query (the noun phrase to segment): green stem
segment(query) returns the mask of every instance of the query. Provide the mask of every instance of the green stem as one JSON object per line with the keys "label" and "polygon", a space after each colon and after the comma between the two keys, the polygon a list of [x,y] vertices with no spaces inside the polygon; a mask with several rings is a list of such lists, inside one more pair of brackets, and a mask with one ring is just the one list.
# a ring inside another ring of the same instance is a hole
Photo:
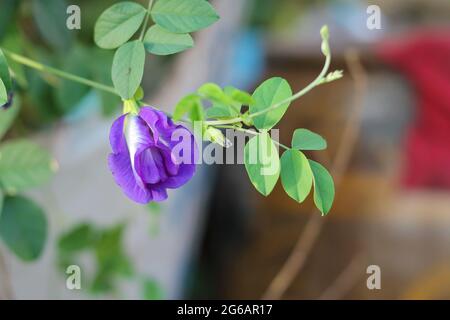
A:
{"label": "green stem", "polygon": [[316,87],[324,83],[324,79],[329,69],[331,62],[331,56],[330,54],[326,56],[326,60],[322,71],[317,78],[306,87],[294,95],[280,102],[273,105],[267,109],[254,113],[253,113],[248,116],[252,118],[259,116],[263,114],[271,111],[293,101],[298,99],[306,94]]}
{"label": "green stem", "polygon": [[12,60],[16,62],[39,71],[50,74],[69,80],[83,84],[100,90],[108,92],[113,94],[118,95],[116,91],[113,87],[102,84],[70,73],[65,72],[55,68],[45,65],[23,56],[9,51],[5,49],[2,49],[6,56]]}
{"label": "green stem", "polygon": [[[220,125],[215,127],[218,127],[216,128],[232,129],[236,131],[238,131],[246,133],[257,136],[258,135],[261,133],[253,130],[251,130],[242,128],[231,126],[224,125]],[[285,145],[273,140],[274,143],[283,148],[287,150],[291,149]]]}
{"label": "green stem", "polygon": [[151,10],[153,4],[153,0],[149,0],[148,7],[144,23],[139,37],[139,40],[142,41],[146,30],[147,28],[149,18]]}
{"label": "green stem", "polygon": [[[331,54],[327,54],[324,66],[321,72],[316,79],[312,82],[306,87],[294,95],[280,102],[273,105],[268,108],[258,112],[250,114],[249,117],[252,118],[256,117],[271,111],[295,100],[298,99],[306,94],[316,87],[324,83],[324,79],[328,72],[331,62]],[[243,120],[240,116],[232,119],[207,121],[204,123],[215,126],[219,125],[223,125],[239,123]]]}

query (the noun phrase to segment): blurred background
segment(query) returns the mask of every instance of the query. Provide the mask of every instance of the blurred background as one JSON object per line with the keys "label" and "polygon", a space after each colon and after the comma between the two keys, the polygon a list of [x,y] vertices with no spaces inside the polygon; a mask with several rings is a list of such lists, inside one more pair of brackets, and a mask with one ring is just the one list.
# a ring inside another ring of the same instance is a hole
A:
{"label": "blurred background", "polygon": [[[251,91],[265,79],[274,76],[285,77],[296,92],[317,77],[323,65],[319,30],[324,23],[329,26],[333,56],[332,69],[344,69],[344,79],[318,88],[293,104],[279,126],[281,142],[288,143],[295,128],[308,128],[323,135],[328,141],[328,151],[310,155],[329,167],[336,181],[336,199],[332,211],[324,218],[314,210],[311,198],[299,206],[283,192],[280,182],[269,197],[264,198],[254,190],[242,165],[199,166],[197,175],[188,185],[171,193],[167,202],[157,205],[139,206],[128,200],[114,183],[105,162],[109,151],[108,135],[111,122],[120,112],[120,101],[72,83],[60,82],[19,66],[11,65],[17,79],[21,100],[20,114],[4,140],[26,136],[47,148],[58,163],[59,169],[50,182],[27,193],[46,211],[49,232],[43,254],[36,261],[24,262],[0,243],[0,298],[77,299],[81,298],[150,299],[206,298],[243,299],[275,298],[280,299],[417,299],[450,298],[450,24],[450,2],[446,0],[353,1],[349,0],[217,0],[212,2],[222,18],[218,23],[195,35],[196,47],[174,57],[147,57],[144,89],[149,103],[171,112],[179,99],[209,81]],[[0,0],[0,46],[53,66],[106,83],[111,83],[109,74],[113,53],[95,47],[92,38],[94,23],[100,13],[116,1],[70,1],[81,8],[82,28],[73,32],[65,27],[67,2],[61,0]],[[82,273],[82,290],[68,290],[66,268],[73,264],[80,266]],[[381,290],[369,290],[367,286],[367,268],[372,265],[380,266]]]}

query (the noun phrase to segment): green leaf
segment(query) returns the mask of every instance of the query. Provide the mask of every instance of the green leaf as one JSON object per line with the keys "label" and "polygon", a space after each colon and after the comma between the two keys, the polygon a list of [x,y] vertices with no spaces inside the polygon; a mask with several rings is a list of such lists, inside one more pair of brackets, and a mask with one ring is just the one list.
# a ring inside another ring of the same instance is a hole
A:
{"label": "green leaf", "polygon": [[326,140],[319,135],[309,130],[305,129],[296,129],[293,136],[292,141],[292,148],[302,150],[323,150],[327,148],[327,144]]}
{"label": "green leaf", "polygon": [[4,203],[2,214],[0,216],[0,236],[11,251],[21,259],[25,261],[31,261],[37,259],[42,253],[47,237],[47,221],[42,209],[29,199],[22,197],[6,197]]}
{"label": "green leaf", "polygon": [[292,150],[292,149],[284,152],[281,158],[281,180],[284,189],[289,196],[298,202],[303,202],[308,195],[311,189],[313,181],[313,175],[308,160],[303,153],[297,150]]}
{"label": "green leaf", "polygon": [[143,281],[142,288],[142,296],[144,300],[162,300],[164,297],[164,293],[162,288],[156,280],[152,279],[146,279]]}
{"label": "green leaf", "polygon": [[65,1],[57,0],[33,0],[32,5],[33,15],[41,35],[51,46],[60,51],[68,51],[73,41],[73,34],[67,27],[66,23],[67,15],[66,11],[68,6]]}
{"label": "green leaf", "polygon": [[11,78],[9,70],[9,66],[6,58],[3,52],[0,48],[0,80],[2,80],[7,93],[9,93],[12,89],[12,85]]}
{"label": "green leaf", "polygon": [[193,47],[194,46],[194,42],[192,38],[189,34],[180,34],[169,32],[157,25],[154,25],[148,29],[144,38],[144,46],[148,52],[157,55],[168,55],[177,53]]}
{"label": "green leaf", "polygon": [[189,33],[208,27],[220,18],[212,6],[205,0],[158,0],[151,10],[151,15],[155,23],[168,31],[176,33]]}
{"label": "green leaf", "polygon": [[224,92],[231,98],[236,102],[242,104],[240,105],[244,105],[248,106],[252,104],[254,104],[254,100],[250,94],[244,91],[238,89],[231,86],[228,86],[224,88]]}
{"label": "green leaf", "polygon": [[211,83],[206,83],[199,88],[197,92],[202,96],[207,99],[209,99],[215,102],[229,106],[233,106],[235,105],[235,101],[227,95],[225,93],[217,84]]}
{"label": "green leaf", "polygon": [[[249,106],[250,115],[252,114],[263,111],[278,103],[282,102],[292,96],[292,90],[288,82],[281,78],[276,77],[267,80],[256,89],[253,95],[254,103]],[[281,105],[277,108],[262,114],[253,118],[255,127],[259,129],[270,129],[278,123],[281,119],[289,106],[289,102]]]}
{"label": "green leaf", "polygon": [[143,43],[137,40],[125,44],[120,47],[115,54],[112,67],[112,81],[117,91],[124,100],[131,99],[139,87],[143,77],[145,61],[145,49]]}
{"label": "green leaf", "polygon": [[15,96],[13,100],[13,104],[6,110],[0,110],[0,139],[2,138],[9,129],[13,123],[17,115],[20,108],[19,96]]}
{"label": "green leaf", "polygon": [[237,116],[238,114],[234,109],[227,105],[226,105],[219,103],[215,103],[212,107],[208,108],[205,113],[206,117],[209,118],[220,119],[227,118],[231,118]]}
{"label": "green leaf", "polygon": [[51,176],[55,170],[55,164],[51,157],[46,150],[35,144],[26,140],[18,140],[6,143],[0,146],[0,187],[8,193],[15,193],[23,190],[27,188],[37,186],[47,181]]}
{"label": "green leaf", "polygon": [[94,32],[94,42],[100,47],[106,49],[113,49],[118,47],[125,43],[134,35],[141,25],[146,15],[147,11],[144,7],[139,4],[132,2],[121,2],[112,6],[103,12],[98,19],[95,25]]}
{"label": "green leaf", "polygon": [[8,94],[5,86],[2,80],[0,78],[0,107],[8,102]]}
{"label": "green leaf", "polygon": [[176,106],[173,116],[173,121],[178,121],[183,118],[184,115],[188,114],[189,118],[192,122],[197,121],[203,121],[204,117],[203,105],[202,104],[199,96],[195,94],[190,94],[182,99]]}
{"label": "green leaf", "polygon": [[257,136],[251,138],[244,148],[244,161],[247,172],[252,183],[259,192],[265,196],[269,195],[275,186],[280,174],[280,161],[277,148],[267,132],[263,132]]}
{"label": "green leaf", "polygon": [[111,272],[117,273],[121,275],[128,276],[133,272],[131,264],[127,256],[125,255],[122,242],[123,242],[123,233],[126,225],[120,224],[109,229],[103,230],[95,246],[95,251],[100,270],[102,270],[108,273]]}
{"label": "green leaf", "polygon": [[81,250],[89,248],[94,246],[96,241],[98,237],[97,233],[91,225],[86,223],[81,224],[76,226],[72,229],[61,236],[58,242],[58,247],[61,252],[65,254],[77,252]]}
{"label": "green leaf", "polygon": [[329,172],[320,164],[312,160],[309,160],[310,165],[313,173],[314,189],[314,201],[316,206],[322,213],[322,215],[326,215],[330,210],[334,201],[335,191],[333,179]]}
{"label": "green leaf", "polygon": [[19,1],[21,0],[2,0],[1,5],[2,6],[0,12],[0,40],[2,39],[7,32],[12,23],[16,18],[17,9],[19,6]]}
{"label": "green leaf", "polygon": [[[6,34],[1,46],[9,50],[18,54],[23,54],[24,52],[23,47],[24,49],[24,39],[22,33],[18,31],[18,30],[15,26]],[[17,62],[10,60],[9,63],[10,70],[12,71],[14,79],[18,82],[20,86],[25,87],[27,86],[27,80],[24,67],[23,65]]]}

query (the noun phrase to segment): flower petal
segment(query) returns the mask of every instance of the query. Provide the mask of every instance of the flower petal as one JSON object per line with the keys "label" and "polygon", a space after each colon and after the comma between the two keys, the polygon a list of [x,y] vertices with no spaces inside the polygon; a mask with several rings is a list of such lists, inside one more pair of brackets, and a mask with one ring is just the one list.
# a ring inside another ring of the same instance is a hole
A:
{"label": "flower petal", "polygon": [[164,162],[164,159],[157,147],[149,147],[136,154],[135,161],[135,167],[136,171],[144,182],[148,184],[155,184],[162,181],[167,180],[168,176]]}
{"label": "flower petal", "polygon": [[140,176],[136,170],[135,164],[138,157],[139,159],[139,153],[154,144],[149,128],[143,120],[138,116],[132,115],[128,115],[126,119],[125,128],[125,137],[129,152],[129,158],[132,159],[131,164],[132,169],[135,175],[136,180],[139,185],[143,188],[145,188],[145,184]]}
{"label": "flower petal", "polygon": [[151,190],[153,201],[158,202],[166,200],[168,196],[166,189],[161,187],[155,187],[151,189]]}
{"label": "flower petal", "polygon": [[110,154],[108,160],[109,167],[117,184],[121,187],[122,191],[131,199],[136,202],[144,204],[152,200],[152,193],[146,189],[141,187],[137,182],[133,171],[128,153],[119,153],[117,154]]}
{"label": "flower petal", "polygon": [[110,144],[112,148],[113,153],[117,153],[126,152],[128,151],[124,134],[124,125],[125,119],[127,115],[126,114],[121,116],[116,120],[115,120],[110,130]]}
{"label": "flower petal", "polygon": [[144,120],[149,127],[153,135],[155,144],[157,142],[159,138],[159,134],[157,130],[156,124],[159,120],[160,118],[156,110],[150,107],[142,107],[139,112],[139,116]]}

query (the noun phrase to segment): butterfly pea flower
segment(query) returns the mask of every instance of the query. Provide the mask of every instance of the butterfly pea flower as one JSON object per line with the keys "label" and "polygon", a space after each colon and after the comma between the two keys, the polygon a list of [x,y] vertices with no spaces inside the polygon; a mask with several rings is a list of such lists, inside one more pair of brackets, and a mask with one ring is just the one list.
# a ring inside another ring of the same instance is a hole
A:
{"label": "butterfly pea flower", "polygon": [[193,134],[185,126],[175,124],[163,112],[147,106],[120,116],[113,124],[110,131],[110,141],[112,152],[109,156],[108,163],[116,183],[120,186],[124,194],[134,201],[143,204],[153,201],[159,202],[168,198],[167,189],[173,189],[178,188],[187,183],[194,176],[198,151]]}

